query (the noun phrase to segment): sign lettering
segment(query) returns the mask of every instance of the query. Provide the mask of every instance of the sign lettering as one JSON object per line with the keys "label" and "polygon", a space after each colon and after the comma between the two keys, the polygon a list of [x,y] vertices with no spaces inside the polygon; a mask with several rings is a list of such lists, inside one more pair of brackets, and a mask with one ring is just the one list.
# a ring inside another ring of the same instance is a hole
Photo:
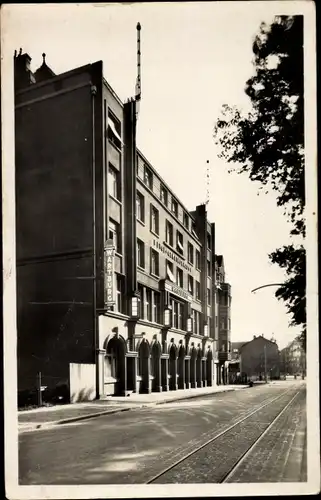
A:
{"label": "sign lettering", "polygon": [[153,242],[153,246],[159,250],[172,260],[178,264],[190,273],[191,273],[191,267],[189,266],[172,251],[165,246],[160,243],[156,240],[154,238]]}
{"label": "sign lettering", "polygon": [[115,248],[111,242],[107,242],[105,249],[105,267],[106,281],[105,298],[105,302],[107,306],[111,306],[115,304],[115,288],[116,290],[115,281],[114,263],[115,255]]}

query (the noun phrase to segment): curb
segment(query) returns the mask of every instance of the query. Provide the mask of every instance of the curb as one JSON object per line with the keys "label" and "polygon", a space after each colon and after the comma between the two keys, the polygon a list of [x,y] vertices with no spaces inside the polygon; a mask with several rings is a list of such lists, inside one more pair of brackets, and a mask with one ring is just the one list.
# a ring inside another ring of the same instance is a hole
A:
{"label": "curb", "polygon": [[239,389],[233,388],[205,394],[197,394],[187,395],[177,398],[160,401],[144,403],[122,408],[118,408],[85,415],[58,420],[50,422],[46,422],[34,425],[30,428],[24,428],[18,429],[18,433],[20,434],[37,430],[44,429],[48,429],[56,426],[70,423],[79,421],[92,419],[98,417],[106,415],[119,413],[153,406],[191,399],[223,393],[236,391],[237,390],[245,389],[248,387],[242,387]]}

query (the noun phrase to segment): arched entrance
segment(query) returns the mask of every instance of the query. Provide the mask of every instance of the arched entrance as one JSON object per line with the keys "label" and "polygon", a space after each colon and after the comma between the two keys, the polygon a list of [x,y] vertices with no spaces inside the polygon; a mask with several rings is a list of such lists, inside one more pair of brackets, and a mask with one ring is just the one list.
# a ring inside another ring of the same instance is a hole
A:
{"label": "arched entrance", "polygon": [[185,355],[186,353],[185,348],[182,344],[179,349],[178,356],[178,388],[181,389],[185,389]]}
{"label": "arched entrance", "polygon": [[178,386],[177,385],[177,350],[176,345],[172,344],[169,351],[169,371],[170,375],[169,388],[171,390],[177,390]]}
{"label": "arched entrance", "polygon": [[150,372],[153,378],[152,383],[152,391],[159,392],[161,392],[162,388],[161,385],[161,351],[162,353],[161,344],[158,342],[154,342],[151,347],[150,368]]}
{"label": "arched entrance", "polygon": [[141,393],[147,393],[151,392],[150,389],[150,349],[148,341],[144,339],[139,343],[138,354],[138,360],[139,368],[138,373],[141,377],[140,390]]}
{"label": "arched entrance", "polygon": [[208,350],[207,354],[206,363],[207,384],[207,386],[212,386],[213,384],[213,354],[211,350]]}
{"label": "arched entrance", "polygon": [[126,391],[126,365],[125,361],[126,347],[126,343],[122,337],[114,336],[107,342],[105,362],[105,378],[106,394],[120,395],[124,395]]}

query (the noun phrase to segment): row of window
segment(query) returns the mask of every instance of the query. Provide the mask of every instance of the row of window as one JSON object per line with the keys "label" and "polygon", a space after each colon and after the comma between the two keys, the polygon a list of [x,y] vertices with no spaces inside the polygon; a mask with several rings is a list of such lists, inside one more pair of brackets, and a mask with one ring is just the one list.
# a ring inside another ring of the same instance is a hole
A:
{"label": "row of window", "polygon": [[[166,263],[166,277],[171,281],[181,288],[184,288],[184,274],[183,270],[177,266],[176,271],[176,280],[174,274],[174,266],[172,262],[167,260]],[[201,297],[201,293],[200,282],[196,280],[190,275],[188,275],[188,279],[187,286],[188,291],[193,297],[195,292],[195,298],[200,301]],[[150,249],[150,273],[155,276],[159,277],[159,255],[157,251],[153,249]],[[145,269],[145,246],[144,242],[137,238],[137,264],[140,268]],[[211,303],[211,290],[207,288],[207,302],[209,306]],[[194,289],[194,281],[195,283],[195,291]]]}

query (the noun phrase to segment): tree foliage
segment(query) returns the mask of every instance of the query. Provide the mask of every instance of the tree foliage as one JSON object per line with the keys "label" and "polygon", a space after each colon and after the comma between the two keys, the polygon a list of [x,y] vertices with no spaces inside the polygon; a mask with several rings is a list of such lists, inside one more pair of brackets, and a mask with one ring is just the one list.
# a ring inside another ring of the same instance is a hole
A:
{"label": "tree foliage", "polygon": [[[245,91],[250,100],[251,110],[247,113],[243,113],[234,106],[224,105],[214,128],[214,137],[221,150],[219,156],[227,161],[230,172],[248,173],[250,180],[261,183],[258,190],[275,191],[277,205],[282,207],[291,224],[291,235],[305,237],[304,208],[305,204],[304,155],[304,90],[303,67],[303,16],[277,16],[271,25],[262,23],[253,43],[254,64],[255,74],[246,82]],[[291,325],[301,325],[305,337],[306,314],[305,309],[305,251],[303,245],[289,245],[275,251],[269,256],[271,260],[285,270],[288,277],[282,287],[277,290],[276,297],[285,301],[288,312],[292,315]]]}

